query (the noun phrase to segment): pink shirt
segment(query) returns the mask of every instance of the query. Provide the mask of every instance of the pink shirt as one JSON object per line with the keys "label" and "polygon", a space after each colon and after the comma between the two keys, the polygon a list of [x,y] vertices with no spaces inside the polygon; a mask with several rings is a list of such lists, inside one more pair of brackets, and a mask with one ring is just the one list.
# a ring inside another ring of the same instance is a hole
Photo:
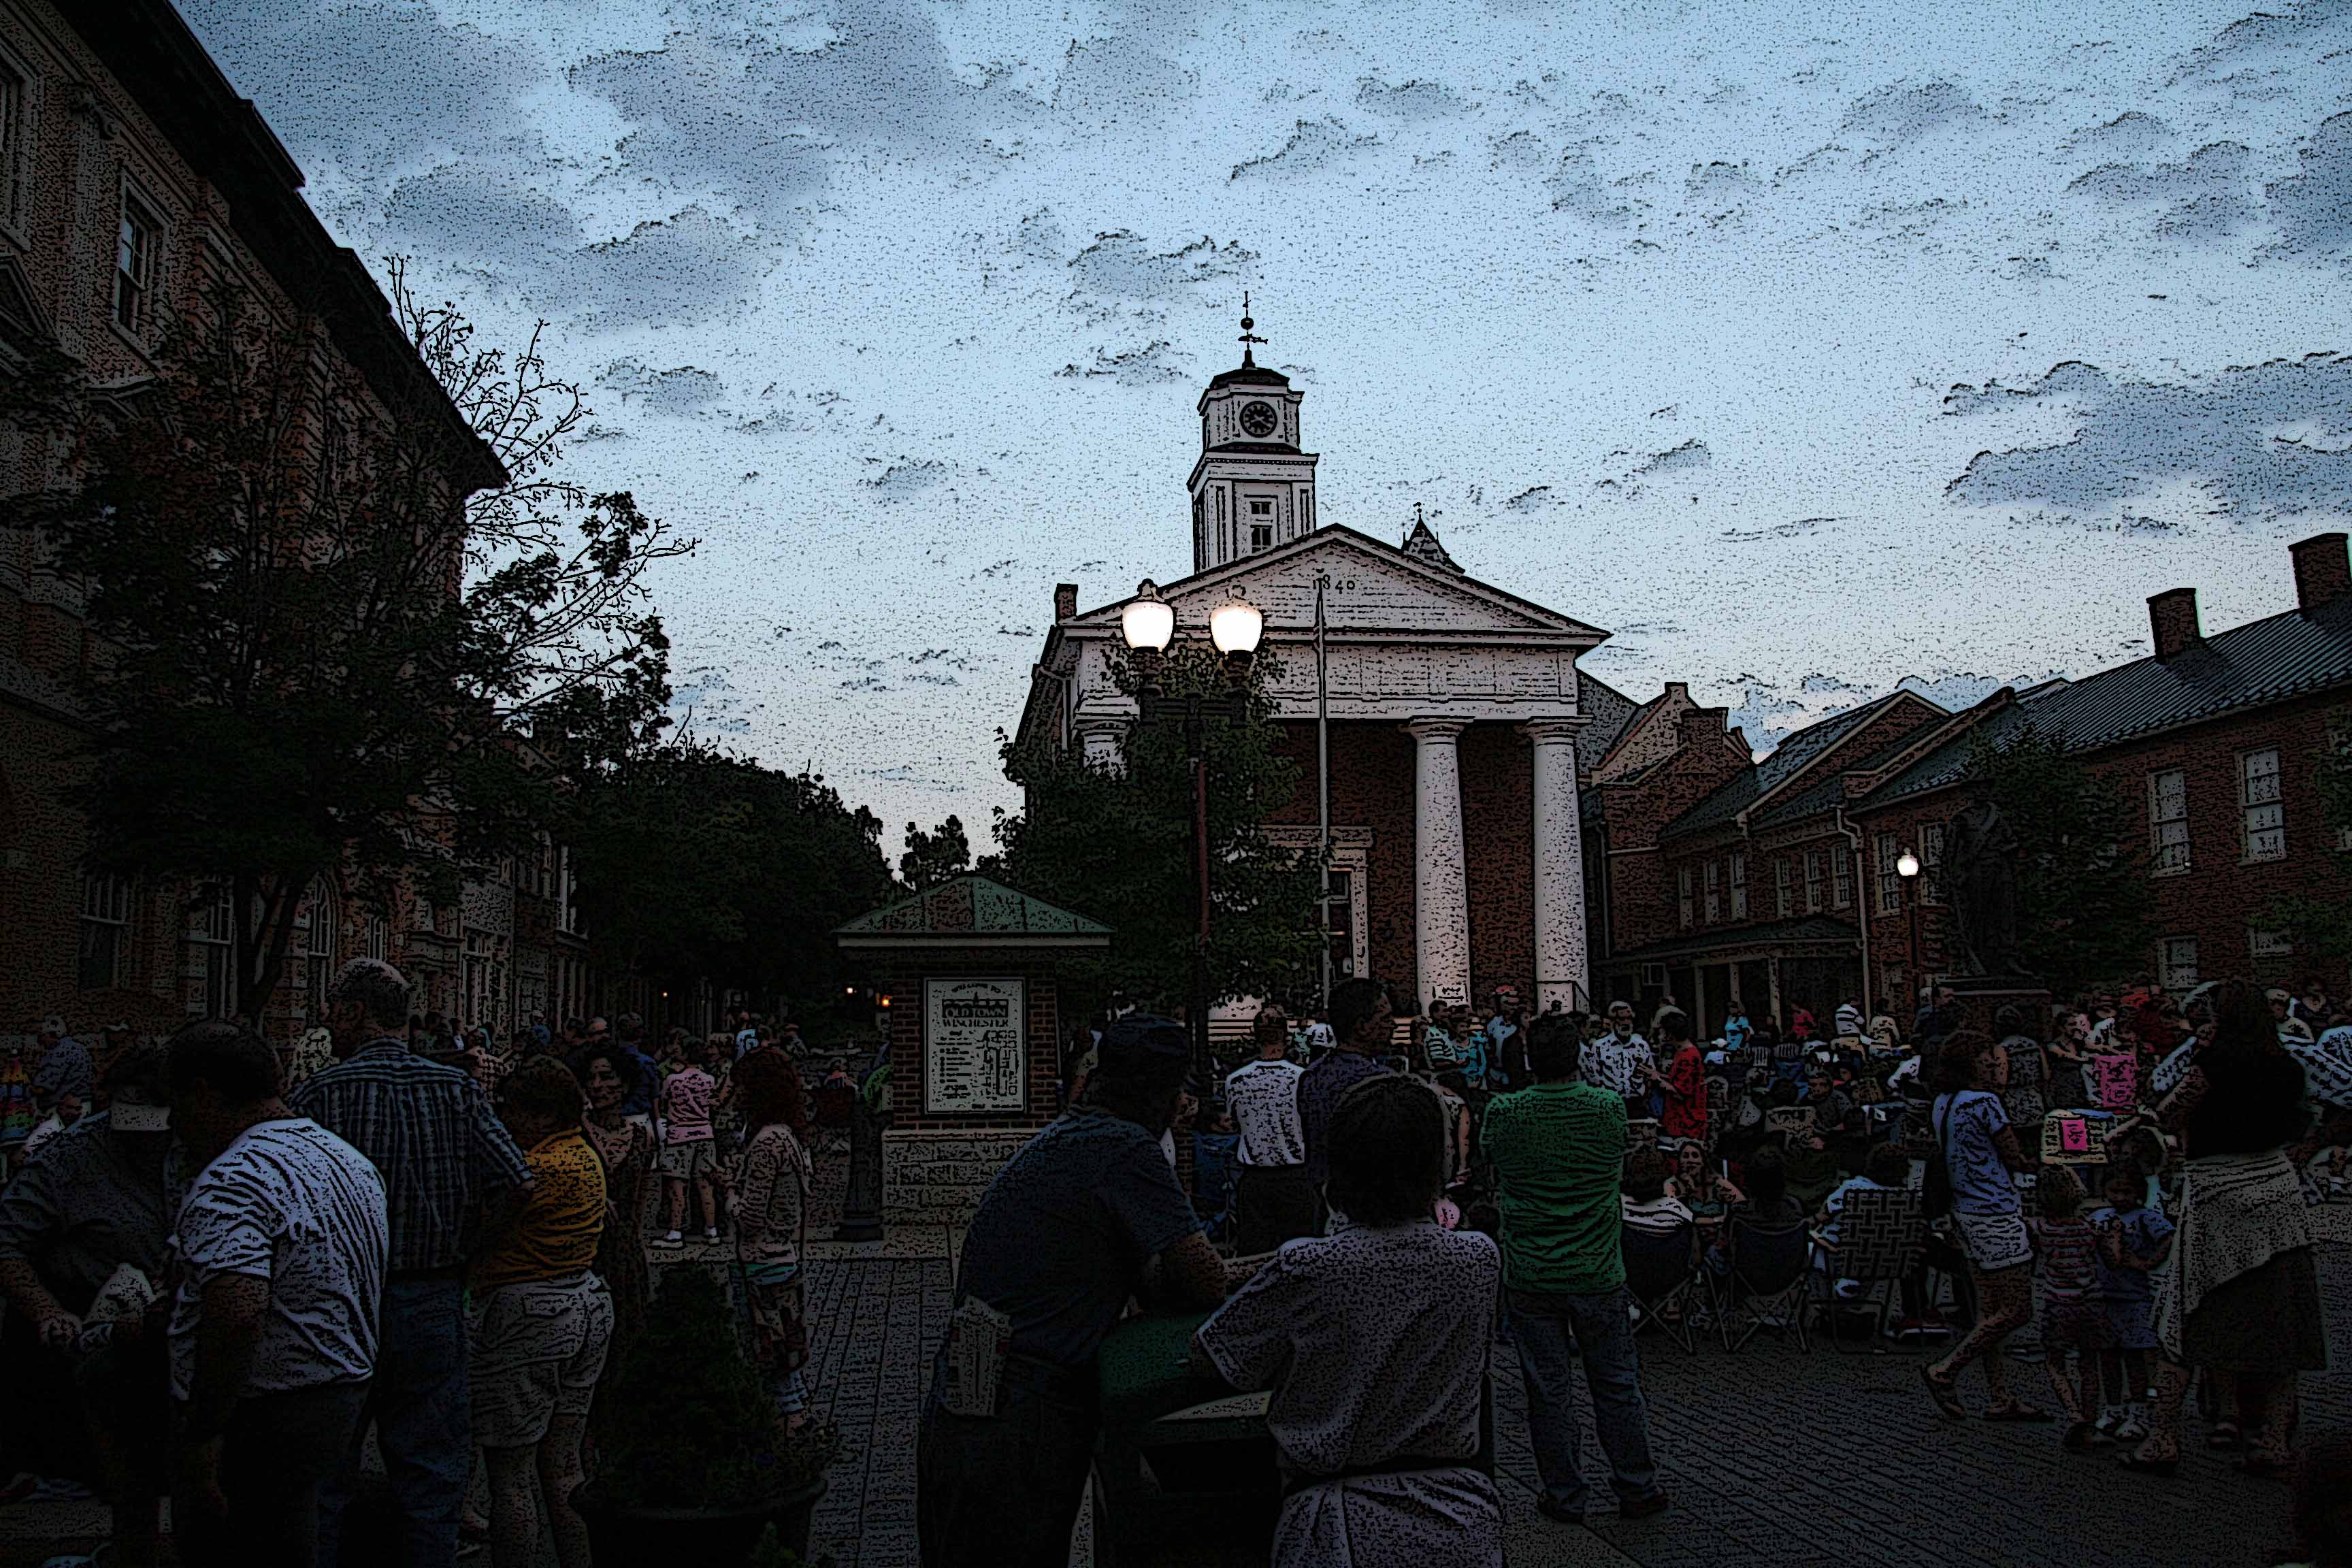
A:
{"label": "pink shirt", "polygon": [[666,1142],[671,1145],[712,1141],[711,1108],[715,1091],[715,1080],[699,1068],[689,1067],[671,1075],[664,1083],[659,1095],[659,1107],[666,1124]]}

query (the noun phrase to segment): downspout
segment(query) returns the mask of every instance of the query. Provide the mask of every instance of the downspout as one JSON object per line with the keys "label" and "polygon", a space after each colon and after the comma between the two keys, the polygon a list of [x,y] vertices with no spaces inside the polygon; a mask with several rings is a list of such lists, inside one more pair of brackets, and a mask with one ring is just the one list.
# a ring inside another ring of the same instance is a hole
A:
{"label": "downspout", "polygon": [[1834,810],[1834,819],[1838,832],[1848,840],[1853,882],[1862,947],[1863,992],[1865,1028],[1869,1020],[1878,1016],[1874,995],[1874,973],[1871,959],[1872,890],[1862,856],[1862,837],[1859,828],[1848,822],[1842,803]]}

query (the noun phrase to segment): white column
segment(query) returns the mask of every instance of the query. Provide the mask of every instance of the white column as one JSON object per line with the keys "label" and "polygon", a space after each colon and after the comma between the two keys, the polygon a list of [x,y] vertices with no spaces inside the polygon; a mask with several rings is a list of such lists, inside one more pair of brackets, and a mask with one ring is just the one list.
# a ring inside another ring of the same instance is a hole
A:
{"label": "white column", "polygon": [[1536,721],[1521,727],[1532,745],[1531,778],[1536,986],[1535,1007],[1542,1012],[1557,999],[1564,1008],[1591,1008],[1589,950],[1580,833],[1580,810],[1574,738],[1584,719]]}
{"label": "white column", "polygon": [[1420,1011],[1433,995],[1465,1003],[1469,998],[1470,962],[1465,858],[1457,742],[1466,720],[1433,718],[1414,721],[1405,726],[1415,738],[1416,931],[1417,990],[1412,1010]]}

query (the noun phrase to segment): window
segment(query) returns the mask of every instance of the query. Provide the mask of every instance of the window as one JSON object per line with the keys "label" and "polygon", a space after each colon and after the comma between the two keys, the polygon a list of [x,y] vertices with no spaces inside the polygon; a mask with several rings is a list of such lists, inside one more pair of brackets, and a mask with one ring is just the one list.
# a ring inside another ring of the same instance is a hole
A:
{"label": "window", "polygon": [[1804,889],[1805,910],[1808,914],[1818,912],[1822,907],[1822,900],[1823,868],[1822,853],[1818,849],[1806,851],[1804,858]]}
{"label": "window", "polygon": [[1748,912],[1746,877],[1746,858],[1743,853],[1734,852],[1728,858],[1729,907],[1730,918],[1735,921],[1747,920]]}
{"label": "window", "polygon": [[2249,862],[2283,859],[2285,856],[2279,752],[2274,748],[2239,753],[2240,795],[2242,816],[2242,859]]}
{"label": "window", "polygon": [[1681,927],[1687,928],[1693,924],[1694,913],[1693,880],[1690,868],[1685,866],[1679,868],[1677,872],[1679,921]]}
{"label": "window", "polygon": [[2250,956],[2257,959],[2292,957],[2294,951],[2293,942],[2289,934],[2281,931],[2270,931],[2250,928],[2248,933],[2248,949]]}
{"label": "window", "polygon": [[1785,919],[1792,914],[1793,908],[1793,897],[1790,863],[1786,856],[1776,858],[1774,865],[1775,896],[1776,915]]}
{"label": "window", "polygon": [[1874,841],[1874,863],[1876,889],[1876,912],[1883,915],[1899,912],[1902,907],[1902,879],[1896,866],[1900,852],[1897,836],[1890,832],[1875,835]]}
{"label": "window", "polygon": [[339,923],[334,893],[323,878],[314,881],[296,919],[300,936],[305,966],[305,1004],[310,1024],[323,1024],[328,1014],[328,991],[337,967]]}
{"label": "window", "polygon": [[154,209],[126,184],[121,192],[113,305],[115,323],[134,335],[143,334],[152,323],[153,290],[157,282],[163,226]]}
{"label": "window", "polygon": [[1944,902],[1944,886],[1941,879],[1947,825],[1940,823],[1925,823],[1920,826],[1920,900],[1925,904],[1939,904]]}
{"label": "window", "polygon": [[1270,498],[1250,498],[1249,502],[1250,515],[1254,518],[1272,518],[1274,511],[1274,500]]}
{"label": "window", "polygon": [[389,922],[382,915],[371,914],[365,917],[362,930],[362,949],[364,956],[380,961],[389,961]]}
{"label": "window", "polygon": [[2182,874],[2190,868],[2190,852],[2184,770],[2152,771],[2147,776],[2151,868],[2155,875]]}
{"label": "window", "polygon": [[2173,936],[2162,939],[2158,945],[2158,979],[2168,992],[2176,992],[2192,988],[2199,983],[2197,938],[2190,936]]}
{"label": "window", "polygon": [[1274,542],[1272,525],[1265,523],[1253,523],[1251,527],[1251,547],[1253,552],[1263,551],[1271,548]]}
{"label": "window", "polygon": [[26,78],[5,58],[0,58],[0,221],[14,225],[23,218],[23,170],[29,123]]}
{"label": "window", "polygon": [[187,949],[186,979],[190,981],[185,1005],[190,1016],[207,1018],[226,1017],[230,1005],[234,915],[230,895],[225,891],[211,895],[199,895],[190,907],[184,939]]}
{"label": "window", "polygon": [[1718,923],[1721,918],[1720,893],[1721,862],[1710,860],[1704,865],[1704,904],[1706,923]]}
{"label": "window", "polygon": [[79,937],[78,985],[84,990],[107,990],[116,988],[122,979],[129,951],[128,930],[131,902],[131,883],[123,877],[104,873],[84,873]]}
{"label": "window", "polygon": [[1330,872],[1330,899],[1328,916],[1331,935],[1330,946],[1332,975],[1335,982],[1353,977],[1355,973],[1353,872],[1351,868],[1334,868]]}
{"label": "window", "polygon": [[1836,910],[1848,910],[1853,905],[1853,856],[1849,847],[1842,842],[1832,846],[1831,853],[1832,892],[1832,905]]}

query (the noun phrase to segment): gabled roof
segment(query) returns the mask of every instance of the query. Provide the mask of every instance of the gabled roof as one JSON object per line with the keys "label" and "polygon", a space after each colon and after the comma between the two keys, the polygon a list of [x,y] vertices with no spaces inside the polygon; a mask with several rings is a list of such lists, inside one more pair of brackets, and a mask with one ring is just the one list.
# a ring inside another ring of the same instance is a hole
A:
{"label": "gabled roof", "polygon": [[1750,828],[1797,821],[1830,810],[1845,800],[1845,775],[1886,765],[1915,742],[1916,736],[1906,736],[1871,756],[1825,771],[1824,775],[1786,796],[1771,802],[1749,818]]}
{"label": "gabled roof", "polygon": [[1858,728],[1904,697],[1916,695],[1899,690],[1828,717],[1789,735],[1766,759],[1738,773],[1662,830],[1661,838],[1682,837],[1729,823],[1775,789],[1787,783]]}
{"label": "gabled roof", "polygon": [[2212,636],[2166,661],[2148,657],[2026,695],[1922,758],[1864,798],[1871,806],[1958,784],[1966,775],[1973,734],[1998,744],[2029,721],[2043,731],[2062,732],[2071,751],[2090,751],[2248,708],[2352,685],[2352,599],[2341,599],[2309,610],[2292,610]]}
{"label": "gabled roof", "polygon": [[838,928],[835,934],[844,947],[929,945],[1052,946],[1107,946],[1111,928],[1087,917],[1058,908],[981,875],[967,874],[864,914]]}
{"label": "gabled roof", "polygon": [[1591,721],[1577,731],[1574,742],[1580,774],[1588,778],[1602,760],[1638,710],[1632,700],[1580,667],[1578,673],[1578,711]]}

